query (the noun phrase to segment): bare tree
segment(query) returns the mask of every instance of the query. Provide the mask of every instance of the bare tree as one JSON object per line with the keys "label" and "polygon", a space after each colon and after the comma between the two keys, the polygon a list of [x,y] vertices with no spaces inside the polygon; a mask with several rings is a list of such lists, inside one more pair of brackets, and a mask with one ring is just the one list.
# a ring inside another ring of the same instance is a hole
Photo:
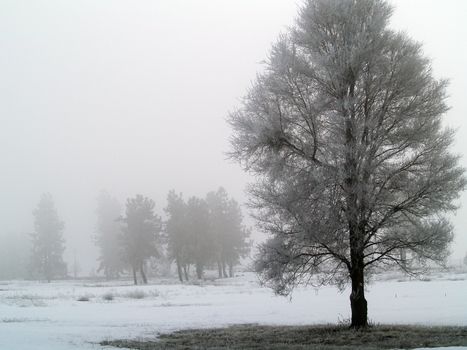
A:
{"label": "bare tree", "polygon": [[411,266],[406,259],[444,261],[452,236],[452,227],[442,214],[454,210],[453,202],[465,185],[464,170],[458,164],[458,158],[449,152],[454,132],[442,127],[442,117],[448,109],[445,103],[446,81],[433,79],[429,61],[422,54],[421,46],[402,34],[387,28],[392,9],[384,0],[308,0],[302,8],[295,27],[279,39],[272,49],[265,69],[247,95],[241,108],[231,114],[229,120],[234,130],[232,156],[257,177],[258,181],[249,189],[259,225],[273,237],[261,246],[256,266],[263,279],[281,294],[288,294],[298,283],[310,283],[312,276],[319,276],[314,281],[322,284],[351,282],[351,326],[357,328],[367,326],[367,304],[364,293],[365,274],[372,267],[382,264],[397,264],[410,273]]}

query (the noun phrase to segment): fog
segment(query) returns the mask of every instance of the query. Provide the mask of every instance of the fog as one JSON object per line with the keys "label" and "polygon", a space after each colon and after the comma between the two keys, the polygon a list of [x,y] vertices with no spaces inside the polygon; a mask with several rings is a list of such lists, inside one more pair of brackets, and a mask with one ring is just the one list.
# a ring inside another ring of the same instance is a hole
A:
{"label": "fog", "polygon": [[[174,189],[187,195],[202,195],[223,185],[240,203],[246,202],[245,187],[250,178],[238,166],[227,159],[230,130],[225,120],[228,113],[236,107],[259,71],[273,41],[295,18],[299,0],[218,0],[124,1],[120,0],[84,1],[34,1],[4,0],[0,5],[0,162],[0,234],[23,235],[34,230],[32,213],[42,193],[49,192],[53,195],[59,216],[65,221],[66,261],[71,264],[75,251],[84,274],[96,270],[97,251],[92,240],[96,223],[96,197],[103,188],[123,203],[127,197],[140,193],[155,200],[157,213],[163,214],[168,191]],[[455,152],[461,154],[467,150],[467,137],[465,93],[467,89],[467,25],[464,21],[467,5],[464,1],[395,0],[394,28],[405,30],[411,37],[424,43],[425,52],[433,61],[434,75],[451,79],[449,104],[453,107],[446,116],[446,125],[458,128]],[[454,260],[463,257],[467,251],[467,195],[460,199],[461,207],[453,219],[456,237],[452,249]],[[460,162],[467,168],[467,157]]]}

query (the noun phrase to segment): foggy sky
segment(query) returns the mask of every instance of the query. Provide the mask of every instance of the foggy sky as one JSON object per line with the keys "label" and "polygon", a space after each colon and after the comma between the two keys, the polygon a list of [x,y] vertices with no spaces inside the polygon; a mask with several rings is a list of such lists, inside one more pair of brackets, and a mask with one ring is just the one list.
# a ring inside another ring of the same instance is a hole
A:
{"label": "foggy sky", "polygon": [[[193,195],[202,196],[222,185],[239,202],[247,201],[243,189],[250,178],[236,165],[225,159],[230,131],[225,121],[227,114],[236,107],[259,71],[273,41],[295,18],[300,0],[137,0],[79,0],[32,1],[3,0],[0,4],[0,226],[3,233],[19,234],[33,231],[32,212],[43,192],[50,192],[54,197],[59,215],[65,222],[66,258],[70,263],[75,249],[85,274],[95,268],[97,252],[91,238],[95,230],[96,197],[102,188],[123,201],[139,192],[155,200],[157,210],[161,215],[169,189],[174,189],[187,197]],[[395,0],[394,28],[404,30],[413,38],[423,42],[426,54],[432,59],[435,77],[445,77],[451,79],[449,104],[453,107],[446,116],[446,125],[458,128],[455,153],[464,153],[467,149],[466,103],[467,77],[467,25],[464,21],[467,11],[467,3],[463,1]],[[455,258],[463,257],[467,251],[467,197],[465,193],[461,199],[462,207],[454,218],[456,238],[453,250]],[[467,167],[465,156],[461,162]]]}

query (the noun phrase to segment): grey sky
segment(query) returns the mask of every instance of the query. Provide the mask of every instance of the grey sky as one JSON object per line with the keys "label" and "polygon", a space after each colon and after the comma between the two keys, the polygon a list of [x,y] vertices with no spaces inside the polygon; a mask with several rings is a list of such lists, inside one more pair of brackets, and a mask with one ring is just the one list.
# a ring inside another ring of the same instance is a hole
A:
{"label": "grey sky", "polygon": [[[201,195],[223,184],[229,193],[241,201],[246,200],[243,191],[248,178],[237,165],[225,160],[230,131],[224,120],[228,112],[235,108],[258,72],[271,44],[285,27],[292,24],[300,1],[290,0],[126,0],[37,1],[3,0],[0,4],[0,156],[1,165],[0,180],[1,230],[17,234],[32,231],[32,211],[44,191],[54,195],[59,213],[66,222],[67,255],[69,260],[76,249],[86,273],[93,267],[95,252],[91,239],[94,230],[96,198],[99,189],[106,189],[121,200],[138,193],[153,197],[161,214],[168,191],[173,188],[186,195]],[[467,90],[467,25],[464,21],[467,5],[465,1],[393,0],[396,7],[393,26],[406,31],[412,37],[425,43],[426,54],[433,59],[435,76],[450,78],[451,110],[446,118],[447,124],[458,128],[456,153],[467,151],[467,128],[462,120],[467,114],[464,95]],[[464,193],[462,206],[454,220],[456,230],[455,257],[462,257],[467,251],[467,197]],[[467,166],[466,157],[461,161]]]}

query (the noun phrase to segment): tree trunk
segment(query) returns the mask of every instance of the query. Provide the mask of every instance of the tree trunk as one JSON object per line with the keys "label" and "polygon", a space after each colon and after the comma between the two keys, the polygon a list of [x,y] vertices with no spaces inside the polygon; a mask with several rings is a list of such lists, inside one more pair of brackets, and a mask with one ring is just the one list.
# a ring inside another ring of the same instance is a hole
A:
{"label": "tree trunk", "polygon": [[186,282],[187,281],[189,280],[189,276],[187,268],[187,267],[186,263],[184,266],[183,264],[183,269],[185,277]]}
{"label": "tree trunk", "polygon": [[137,285],[138,284],[137,279],[136,270],[135,266],[132,266],[132,271],[133,275],[134,285]]}
{"label": "tree trunk", "polygon": [[350,251],[350,262],[349,271],[352,283],[352,291],[350,296],[352,317],[351,318],[351,327],[356,329],[368,326],[367,315],[367,302],[364,295],[364,249],[365,223],[363,220],[365,209],[365,198],[362,198],[362,189],[364,185],[361,180],[359,175],[358,158],[358,150],[356,137],[355,114],[354,98],[355,80],[353,71],[349,70],[348,75],[348,87],[342,97],[343,101],[350,102],[343,104],[342,116],[344,121],[345,139],[345,179],[344,188],[346,200],[346,218],[348,222]]}
{"label": "tree trunk", "polygon": [[234,272],[233,268],[233,264],[229,264],[229,276],[230,278],[234,277],[234,273],[233,270]]}
{"label": "tree trunk", "polygon": [[203,266],[200,264],[196,264],[196,278],[197,276],[199,280],[203,278]]}
{"label": "tree trunk", "polygon": [[203,268],[202,264],[198,263],[196,265],[196,271],[197,277],[198,279],[202,279],[203,275]]}
{"label": "tree trunk", "polygon": [[45,260],[45,266],[44,271],[45,269],[45,276],[48,284],[49,283],[50,283],[52,278],[51,275],[51,268],[49,263],[49,259],[48,255],[46,255]]}
{"label": "tree trunk", "polygon": [[183,282],[182,268],[178,258],[176,259],[177,271],[180,282]]}
{"label": "tree trunk", "polygon": [[367,302],[365,298],[364,291],[364,273],[363,258],[357,257],[352,263],[351,279],[352,285],[352,291],[350,296],[351,308],[351,328],[357,328],[355,329],[363,328],[368,326],[367,309]]}
{"label": "tree trunk", "polygon": [[227,278],[228,276],[226,270],[226,265],[225,261],[222,261],[222,271],[224,278]]}
{"label": "tree trunk", "polygon": [[144,284],[148,284],[148,281],[144,271],[144,262],[141,262],[140,265],[140,271],[143,283]]}

